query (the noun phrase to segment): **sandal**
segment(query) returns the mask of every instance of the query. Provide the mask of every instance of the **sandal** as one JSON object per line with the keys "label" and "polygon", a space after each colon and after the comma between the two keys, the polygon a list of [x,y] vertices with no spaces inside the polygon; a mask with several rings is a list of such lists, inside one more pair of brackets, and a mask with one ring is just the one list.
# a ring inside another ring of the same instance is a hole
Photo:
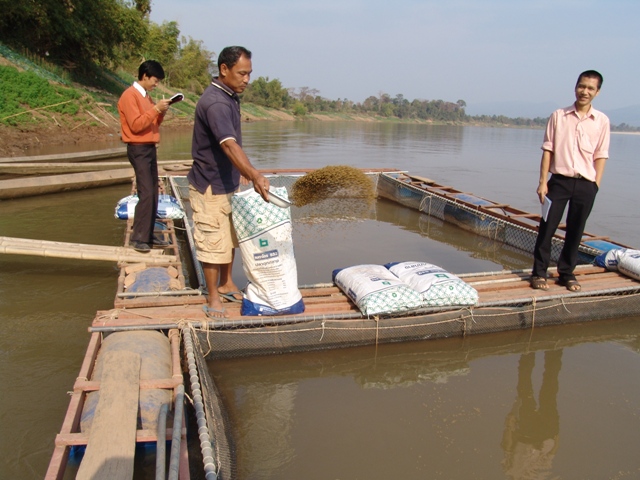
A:
{"label": "sandal", "polygon": [[581,290],[581,286],[579,282],[574,278],[575,279],[570,279],[564,280],[562,279],[558,280],[558,284],[566,287],[566,289],[572,292],[578,292]]}
{"label": "sandal", "polygon": [[530,281],[530,285],[532,289],[537,289],[547,291],[549,288],[546,278],[537,276],[532,276]]}
{"label": "sandal", "polygon": [[[241,292],[237,291],[231,291],[233,292],[221,293],[223,292],[218,292],[219,296],[223,299],[229,302],[243,303],[243,295]],[[239,299],[237,295],[241,297]]]}
{"label": "sandal", "polygon": [[228,318],[228,315],[225,308],[220,309],[220,310],[210,307],[207,305],[203,305],[202,309],[208,319],[223,319]]}

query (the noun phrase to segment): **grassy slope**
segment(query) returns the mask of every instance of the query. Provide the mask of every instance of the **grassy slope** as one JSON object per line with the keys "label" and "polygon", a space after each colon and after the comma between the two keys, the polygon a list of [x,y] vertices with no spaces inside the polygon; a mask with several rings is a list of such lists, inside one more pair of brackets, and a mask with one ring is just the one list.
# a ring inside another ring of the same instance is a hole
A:
{"label": "grassy slope", "polygon": [[[5,69],[0,91],[5,101],[0,105],[0,157],[21,155],[30,147],[71,143],[99,143],[119,136],[119,121],[116,107],[119,95],[135,79],[131,74],[121,71],[116,75],[109,72],[96,72],[93,83],[99,83],[104,88],[97,88],[70,81],[67,74],[58,67],[49,64],[37,58],[29,59],[0,44],[0,74]],[[186,100],[172,106],[164,122],[165,126],[188,126],[192,124],[198,95],[184,91]],[[242,121],[278,120],[287,121],[299,119],[290,112],[272,109],[251,104],[242,104]],[[302,119],[326,121],[399,121],[398,119],[339,113],[316,113],[307,115]],[[171,96],[174,92],[161,84],[152,94],[156,98]],[[7,75],[7,69],[11,69],[11,74]]]}

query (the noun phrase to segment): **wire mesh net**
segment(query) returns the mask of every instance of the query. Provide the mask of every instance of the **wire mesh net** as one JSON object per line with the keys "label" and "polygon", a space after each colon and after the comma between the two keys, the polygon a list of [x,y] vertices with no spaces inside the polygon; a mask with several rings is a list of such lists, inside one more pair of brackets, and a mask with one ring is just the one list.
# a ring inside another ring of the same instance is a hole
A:
{"label": "wire mesh net", "polygon": [[207,346],[208,358],[226,358],[318,350],[387,343],[452,337],[512,330],[533,329],[547,325],[558,325],[636,315],[640,306],[640,294],[638,290],[580,298],[559,298],[538,303],[533,299],[517,305],[433,310],[429,313],[385,318],[326,319],[321,318],[285,325],[266,326],[247,329],[234,329],[198,330],[199,342]]}
{"label": "wire mesh net", "polygon": [[[537,230],[513,223],[506,219],[500,218],[474,208],[406,183],[398,181],[394,176],[381,174],[378,181],[377,188],[378,195],[419,211],[433,217],[456,225],[463,229],[467,230],[528,253],[533,252],[537,236]],[[580,251],[579,263],[590,263],[593,256],[599,254],[598,250],[582,245]],[[551,261],[557,262],[564,243],[562,239],[556,237],[552,239]]]}
{"label": "wire mesh net", "polygon": [[[229,419],[221,396],[215,383],[211,377],[204,358],[205,352],[201,349],[207,344],[196,341],[194,350],[193,350],[203,394],[204,406],[209,436],[215,453],[215,462],[217,467],[216,480],[234,480],[237,476],[236,450]],[[191,336],[191,331],[186,333]]]}

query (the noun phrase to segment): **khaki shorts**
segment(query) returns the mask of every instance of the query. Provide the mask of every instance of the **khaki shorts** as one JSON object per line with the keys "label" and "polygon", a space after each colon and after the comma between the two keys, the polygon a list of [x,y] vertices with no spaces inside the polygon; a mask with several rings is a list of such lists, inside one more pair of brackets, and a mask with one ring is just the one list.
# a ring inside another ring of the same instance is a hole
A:
{"label": "khaki shorts", "polygon": [[238,247],[237,237],[231,221],[231,198],[233,194],[225,194],[215,195],[211,193],[210,186],[203,195],[190,185],[189,190],[190,203],[193,213],[194,229],[193,233],[197,259],[201,262],[215,264],[230,264],[233,258],[233,249]]}

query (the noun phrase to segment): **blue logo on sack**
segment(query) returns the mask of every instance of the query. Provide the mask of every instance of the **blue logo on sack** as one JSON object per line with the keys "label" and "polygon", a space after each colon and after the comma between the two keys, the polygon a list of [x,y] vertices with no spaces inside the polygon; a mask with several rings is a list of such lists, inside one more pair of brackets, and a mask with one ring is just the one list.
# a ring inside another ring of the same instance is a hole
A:
{"label": "blue logo on sack", "polygon": [[267,260],[276,258],[280,255],[279,254],[278,250],[273,250],[271,251],[254,254],[254,261]]}

